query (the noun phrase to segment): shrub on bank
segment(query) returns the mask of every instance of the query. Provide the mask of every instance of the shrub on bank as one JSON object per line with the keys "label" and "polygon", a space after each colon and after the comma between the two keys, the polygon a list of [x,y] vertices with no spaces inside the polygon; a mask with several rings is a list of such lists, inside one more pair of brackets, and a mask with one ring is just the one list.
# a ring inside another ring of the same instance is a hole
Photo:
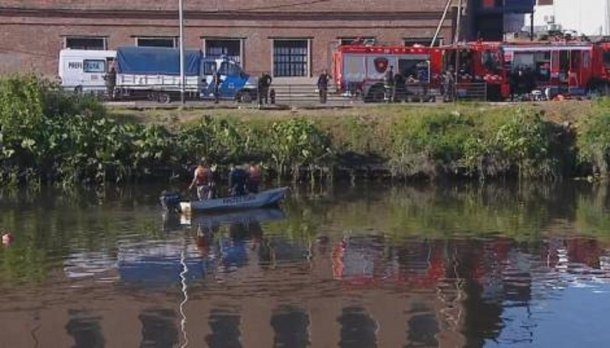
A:
{"label": "shrub on bank", "polygon": [[606,175],[610,169],[610,99],[602,99],[596,103],[593,109],[592,115],[583,119],[578,125],[578,135],[577,140],[579,164],[587,168],[593,174],[599,175],[600,174]]}
{"label": "shrub on bank", "polygon": [[[352,171],[372,167],[403,178],[452,176],[478,178],[496,177],[551,178],[573,175],[578,168],[595,167],[598,172],[606,173],[610,167],[610,106],[600,102],[593,115],[579,125],[579,132],[573,135],[570,129],[546,120],[534,108],[486,108],[476,105],[456,105],[428,108],[391,107],[376,109],[362,109],[362,113],[380,113],[376,115],[349,117],[274,118],[204,117],[173,132],[160,125],[145,125],[135,122],[120,122],[106,115],[104,108],[92,98],[62,93],[57,87],[33,77],[13,77],[0,80],[0,179],[5,183],[30,182],[95,183],[169,177],[179,173],[185,173],[203,156],[223,166],[250,161],[261,162],[281,175],[298,175],[303,167],[313,170],[337,167]],[[577,146],[573,144],[574,136],[578,137]]]}
{"label": "shrub on bank", "polygon": [[103,107],[92,98],[63,93],[56,87],[33,77],[6,78],[0,81],[0,177],[5,184],[16,184],[20,182],[59,182],[64,184],[85,183],[99,183],[158,177],[166,178],[173,174],[183,172],[204,156],[221,165],[226,165],[251,161],[260,161],[282,173],[291,173],[301,166],[322,163],[330,145],[329,138],[310,121],[303,119],[291,119],[256,128],[244,122],[206,117],[196,124],[186,127],[175,135],[160,125],[144,125],[136,123],[121,123],[106,116]]}

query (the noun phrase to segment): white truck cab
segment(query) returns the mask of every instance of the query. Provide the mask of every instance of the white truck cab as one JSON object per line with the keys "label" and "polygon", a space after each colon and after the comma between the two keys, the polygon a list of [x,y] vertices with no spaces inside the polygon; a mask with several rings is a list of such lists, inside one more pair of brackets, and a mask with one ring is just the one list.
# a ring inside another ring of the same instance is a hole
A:
{"label": "white truck cab", "polygon": [[79,92],[105,92],[105,82],[104,77],[111,68],[116,57],[116,51],[106,50],[88,50],[64,49],[60,51],[58,76],[61,80],[61,85],[64,89]]}

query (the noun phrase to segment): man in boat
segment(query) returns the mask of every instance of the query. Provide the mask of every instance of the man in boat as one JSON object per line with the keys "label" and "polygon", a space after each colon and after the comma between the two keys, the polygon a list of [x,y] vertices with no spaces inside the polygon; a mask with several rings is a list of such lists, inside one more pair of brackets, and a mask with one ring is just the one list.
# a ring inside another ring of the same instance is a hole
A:
{"label": "man in boat", "polygon": [[213,191],[215,187],[214,182],[214,174],[210,168],[207,160],[203,158],[195,170],[193,180],[189,188],[189,191],[196,187],[197,189],[197,195],[199,200],[205,200],[212,199],[214,195]]}
{"label": "man in boat", "polygon": [[246,194],[246,186],[248,178],[248,172],[243,168],[246,166],[232,166],[229,176],[229,186],[231,195],[236,196],[242,196]]}
{"label": "man in boat", "polygon": [[259,187],[262,179],[262,175],[260,167],[254,163],[251,163],[248,168],[248,172],[247,187],[248,192],[251,193],[255,194],[259,193]]}

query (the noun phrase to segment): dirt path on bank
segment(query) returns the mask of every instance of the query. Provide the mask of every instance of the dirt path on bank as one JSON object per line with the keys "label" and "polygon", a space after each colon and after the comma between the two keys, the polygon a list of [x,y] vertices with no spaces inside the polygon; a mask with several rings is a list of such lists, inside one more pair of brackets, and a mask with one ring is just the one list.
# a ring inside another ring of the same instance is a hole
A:
{"label": "dirt path on bank", "polygon": [[387,105],[361,105],[349,107],[288,108],[275,107],[260,109],[250,107],[244,108],[237,107],[233,104],[221,105],[217,107],[206,107],[188,106],[184,108],[170,107],[141,106],[137,107],[123,106],[109,106],[109,113],[114,119],[149,124],[159,124],[174,130],[183,125],[198,121],[206,116],[225,118],[233,118],[247,120],[268,119],[283,119],[289,117],[305,117],[315,119],[351,118],[349,117],[390,119],[399,116],[411,113],[430,112],[449,112],[475,110],[479,112],[492,111],[499,109],[516,108],[536,109],[543,113],[545,119],[558,123],[573,122],[589,114],[593,106],[593,101],[563,101],[561,102],[520,103],[480,103],[458,104],[409,104]]}

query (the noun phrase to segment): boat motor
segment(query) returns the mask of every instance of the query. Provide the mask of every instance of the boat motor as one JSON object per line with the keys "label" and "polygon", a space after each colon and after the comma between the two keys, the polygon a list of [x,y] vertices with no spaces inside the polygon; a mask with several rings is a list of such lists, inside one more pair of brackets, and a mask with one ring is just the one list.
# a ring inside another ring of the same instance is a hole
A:
{"label": "boat motor", "polygon": [[170,211],[180,212],[180,209],[181,197],[180,193],[176,192],[163,191],[161,194],[160,199],[161,204],[164,210],[168,211],[172,212]]}

